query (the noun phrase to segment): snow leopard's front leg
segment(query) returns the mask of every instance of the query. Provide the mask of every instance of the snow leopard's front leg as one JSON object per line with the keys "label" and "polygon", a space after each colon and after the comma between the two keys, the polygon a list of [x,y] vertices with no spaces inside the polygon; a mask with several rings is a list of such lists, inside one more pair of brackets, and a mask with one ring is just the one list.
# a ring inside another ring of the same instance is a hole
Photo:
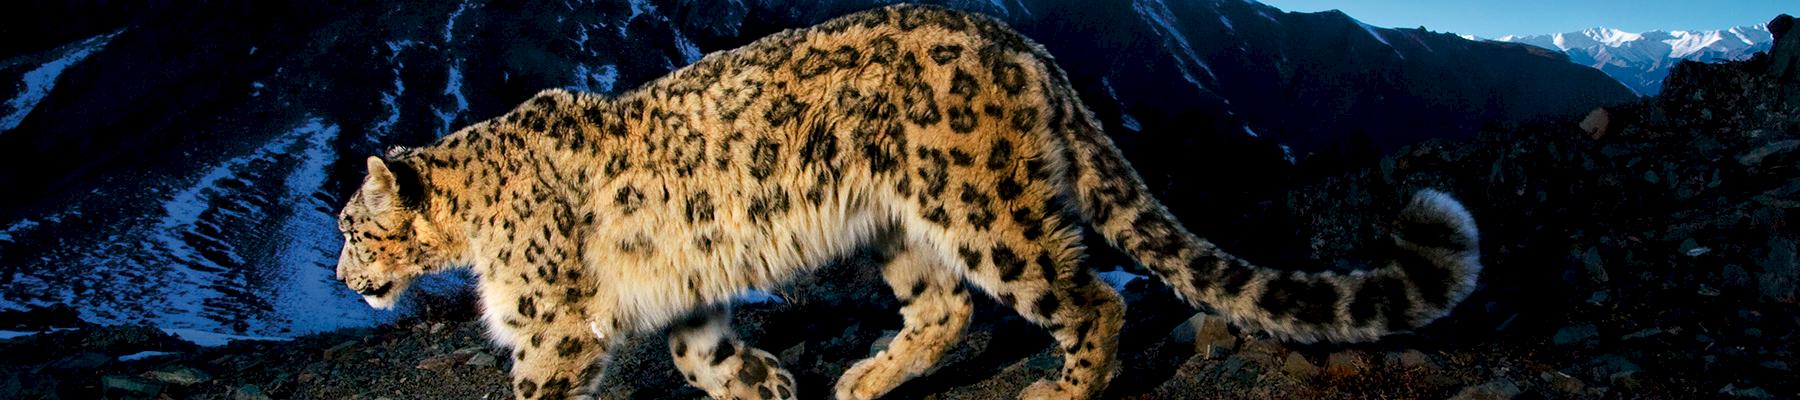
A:
{"label": "snow leopard's front leg", "polygon": [[714,306],[698,311],[672,325],[669,331],[670,350],[676,364],[690,384],[702,389],[715,399],[796,399],[795,382],[791,374],[780,367],[776,358],[766,351],[752,347],[737,339],[729,325],[730,311],[728,306]]}
{"label": "snow leopard's front leg", "polygon": [[619,341],[611,327],[604,327],[597,323],[576,318],[566,318],[550,323],[539,323],[520,331],[523,338],[514,351],[515,362],[511,375],[515,399],[544,399],[548,400],[579,399],[598,399],[598,383],[609,352]]}

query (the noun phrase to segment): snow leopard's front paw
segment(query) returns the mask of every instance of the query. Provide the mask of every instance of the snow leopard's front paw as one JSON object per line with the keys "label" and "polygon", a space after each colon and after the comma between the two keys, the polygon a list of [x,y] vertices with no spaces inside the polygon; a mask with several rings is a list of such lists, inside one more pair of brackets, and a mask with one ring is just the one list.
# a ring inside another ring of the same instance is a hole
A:
{"label": "snow leopard's front paw", "polygon": [[1028,387],[1020,393],[1019,398],[1023,400],[1068,400],[1081,399],[1085,398],[1078,394],[1076,389],[1064,385],[1061,381],[1039,380]]}
{"label": "snow leopard's front paw", "polygon": [[864,359],[856,363],[841,376],[835,387],[835,398],[839,400],[866,400],[878,398],[900,384],[903,377],[901,372],[892,368],[893,363],[886,363],[878,362],[883,355],[878,353],[876,356]]}

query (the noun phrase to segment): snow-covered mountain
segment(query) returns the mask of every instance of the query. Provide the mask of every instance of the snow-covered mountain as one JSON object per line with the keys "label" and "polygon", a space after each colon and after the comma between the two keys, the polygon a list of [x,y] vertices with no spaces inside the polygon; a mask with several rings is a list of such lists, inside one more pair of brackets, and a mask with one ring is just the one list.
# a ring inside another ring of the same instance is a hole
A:
{"label": "snow-covered mountain", "polygon": [[1503,42],[1521,43],[1560,51],[1568,54],[1572,62],[1600,69],[1642,95],[1656,95],[1671,67],[1682,60],[1712,61],[1723,60],[1739,60],[1769,49],[1773,38],[1764,24],[1705,31],[1655,31],[1636,33],[1608,28],[1597,28],[1574,32],[1526,36],[1508,35],[1493,40]]}
{"label": "snow-covered mountain", "polygon": [[[135,323],[236,334],[287,335],[372,323],[393,315],[374,313],[330,275],[340,244],[332,213],[362,177],[361,159],[392,145],[421,145],[463,125],[502,114],[543,88],[559,87],[616,95],[693,62],[706,52],[734,48],[771,33],[890,2],[883,0],[650,0],[326,2],[279,0],[251,2],[0,2],[0,117],[0,290],[0,310],[67,303],[95,323]],[[1254,1],[939,0],[932,3],[993,15],[1045,45],[1133,163],[1190,227],[1233,231],[1221,241],[1294,241],[1292,233],[1241,222],[1245,213],[1280,195],[1309,153],[1326,153],[1346,141],[1386,150],[1430,138],[1467,138],[1495,122],[1565,115],[1632,99],[1629,90],[1601,74],[1530,46],[1471,41],[1442,33],[1368,26],[1340,12],[1288,13]]]}

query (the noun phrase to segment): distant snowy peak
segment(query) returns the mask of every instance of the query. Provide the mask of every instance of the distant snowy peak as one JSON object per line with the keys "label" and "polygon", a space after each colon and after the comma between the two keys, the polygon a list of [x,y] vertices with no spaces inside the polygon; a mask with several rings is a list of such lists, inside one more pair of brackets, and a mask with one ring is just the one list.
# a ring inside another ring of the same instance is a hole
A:
{"label": "distant snowy peak", "polygon": [[1639,33],[1604,27],[1588,29],[1580,31],[1540,35],[1507,35],[1492,40],[1528,44],[1567,52],[1579,49],[1600,50],[1597,48],[1631,49],[1637,52],[1669,58],[1687,58],[1708,52],[1721,53],[1737,52],[1768,45],[1773,40],[1772,35],[1763,24],[1718,30],[1696,31],[1654,31]]}
{"label": "distant snowy peak", "polygon": [[1600,69],[1642,95],[1654,95],[1660,91],[1661,83],[1670,68],[1681,60],[1715,61],[1743,59],[1770,48],[1773,38],[1766,25],[1758,24],[1719,30],[1693,31],[1680,30],[1643,32],[1639,33],[1604,27],[1572,32],[1536,35],[1508,35],[1493,39],[1495,41],[1525,44],[1559,51],[1568,54],[1570,61]]}

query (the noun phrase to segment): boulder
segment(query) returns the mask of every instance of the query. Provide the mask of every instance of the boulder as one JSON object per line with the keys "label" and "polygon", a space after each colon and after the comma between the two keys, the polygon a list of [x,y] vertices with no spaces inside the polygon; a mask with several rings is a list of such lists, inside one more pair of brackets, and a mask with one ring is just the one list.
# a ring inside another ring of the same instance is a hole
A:
{"label": "boulder", "polygon": [[457,351],[455,352],[429,357],[422,360],[417,364],[417,369],[436,370],[442,370],[458,364],[462,364],[467,362],[474,356],[475,352],[469,352]]}
{"label": "boulder", "polygon": [[1364,353],[1352,350],[1333,353],[1327,357],[1325,371],[1327,375],[1336,378],[1347,378],[1359,376],[1369,368],[1367,357]]}
{"label": "boulder", "polygon": [[1231,333],[1228,324],[1221,318],[1211,316],[1205,313],[1196,313],[1174,329],[1171,333],[1171,339],[1180,343],[1192,344],[1195,354],[1211,359],[1223,357],[1237,348],[1238,342],[1237,337]]}
{"label": "boulder", "polygon": [[110,396],[121,397],[152,397],[162,392],[164,386],[159,382],[141,378],[127,376],[109,375],[101,378],[102,390]]}
{"label": "boulder", "polygon": [[1300,354],[1296,352],[1287,354],[1282,366],[1282,371],[1286,373],[1291,377],[1302,380],[1309,379],[1318,374],[1319,368]]}
{"label": "boulder", "polygon": [[1579,123],[1579,127],[1589,135],[1590,139],[1597,140],[1605,136],[1609,131],[1612,117],[1610,111],[1603,107],[1601,108],[1596,108],[1589,112],[1585,118]]}
{"label": "boulder", "polygon": [[477,353],[470,357],[464,364],[469,366],[480,367],[495,367],[498,363],[497,358],[491,354],[483,352],[481,353]]}
{"label": "boulder", "polygon": [[236,388],[232,392],[230,397],[234,400],[271,400],[271,397],[266,394],[259,386],[252,384],[247,384]]}
{"label": "boulder", "polygon": [[145,373],[140,376],[162,382],[183,386],[188,386],[211,381],[212,377],[208,374],[200,370],[194,368],[183,366],[173,366]]}
{"label": "boulder", "polygon": [[1504,400],[1511,399],[1521,394],[1520,387],[1505,378],[1478,385],[1466,387],[1450,398],[1454,400]]}

